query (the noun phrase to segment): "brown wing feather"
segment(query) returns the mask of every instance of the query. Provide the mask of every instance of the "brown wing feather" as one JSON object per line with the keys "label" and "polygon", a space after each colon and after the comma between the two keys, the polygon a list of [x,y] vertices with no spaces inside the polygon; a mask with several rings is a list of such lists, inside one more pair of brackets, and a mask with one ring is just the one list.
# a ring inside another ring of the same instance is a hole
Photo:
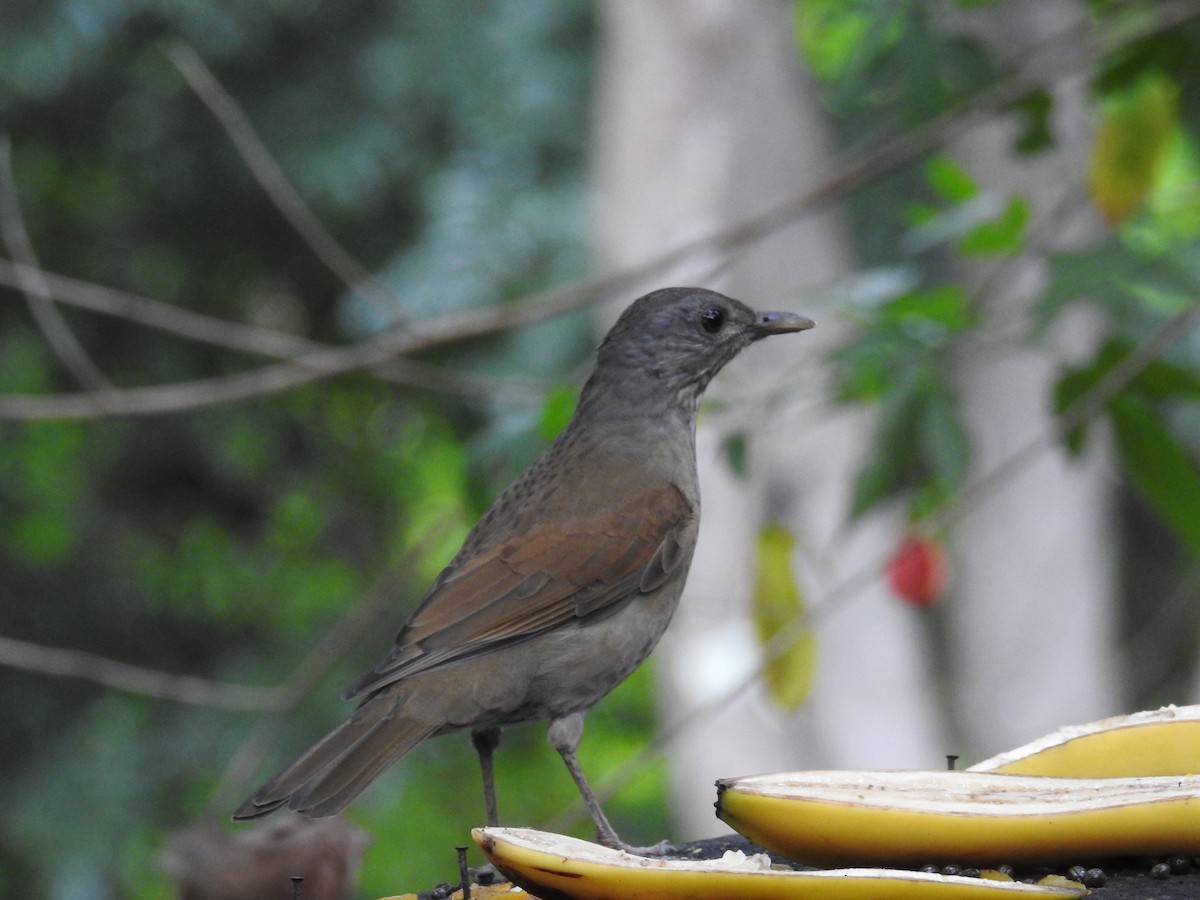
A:
{"label": "brown wing feather", "polygon": [[602,509],[564,525],[535,527],[470,559],[465,565],[439,579],[400,633],[390,656],[347,692],[350,697],[372,692],[394,681],[482,652],[495,645],[525,639],[574,618],[609,613],[640,590],[648,590],[662,582],[664,568],[673,569],[678,563],[678,537],[692,516],[692,507],[677,487],[670,485],[635,498],[618,509]]}

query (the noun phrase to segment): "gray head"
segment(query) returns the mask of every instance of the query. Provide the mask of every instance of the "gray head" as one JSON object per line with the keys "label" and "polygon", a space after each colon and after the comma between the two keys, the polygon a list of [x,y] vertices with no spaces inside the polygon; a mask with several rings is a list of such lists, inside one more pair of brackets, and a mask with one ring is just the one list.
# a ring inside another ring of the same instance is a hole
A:
{"label": "gray head", "polygon": [[747,345],[771,335],[805,330],[814,327],[811,319],[789,312],[757,312],[737,300],[700,288],[663,288],[637,299],[622,314],[598,348],[596,369],[584,390],[581,402],[593,392],[632,387],[644,396],[657,395],[669,403],[693,410],[709,381]]}

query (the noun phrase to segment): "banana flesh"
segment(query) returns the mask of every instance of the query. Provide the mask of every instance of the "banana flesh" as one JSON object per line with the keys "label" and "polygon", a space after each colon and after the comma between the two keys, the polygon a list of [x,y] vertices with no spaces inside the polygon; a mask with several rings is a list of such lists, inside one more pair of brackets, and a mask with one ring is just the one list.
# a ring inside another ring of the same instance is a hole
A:
{"label": "banana flesh", "polygon": [[726,855],[726,859],[703,861],[667,860],[637,856],[566,836],[519,828],[488,827],[475,829],[472,836],[488,858],[507,877],[534,896],[578,900],[670,900],[683,897],[692,900],[878,900],[990,900],[1082,897],[1089,891],[1075,882],[1048,886],[875,868],[810,871],[771,869],[767,856]]}
{"label": "banana flesh", "polygon": [[980,865],[1078,862],[1129,855],[1200,854],[1200,777],[1185,776],[1091,779],[1054,778],[978,772],[858,771],[841,770],[755,776],[718,780],[717,816],[755,843],[793,859],[817,865],[919,865],[935,861]]}
{"label": "banana flesh", "polygon": [[1012,774],[1083,778],[1113,778],[1200,774],[1200,706],[1170,707],[1114,717],[1083,725],[1066,727],[1021,747],[998,755],[970,767],[969,771],[985,771]]}

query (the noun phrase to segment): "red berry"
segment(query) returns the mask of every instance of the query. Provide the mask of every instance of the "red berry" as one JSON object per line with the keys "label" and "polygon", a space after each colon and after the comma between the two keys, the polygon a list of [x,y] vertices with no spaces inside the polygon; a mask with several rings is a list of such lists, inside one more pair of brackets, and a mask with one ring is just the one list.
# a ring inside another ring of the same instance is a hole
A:
{"label": "red berry", "polygon": [[925,607],[937,601],[946,588],[948,569],[946,557],[940,546],[928,538],[910,535],[905,537],[887,564],[887,578],[892,591],[900,598],[916,606]]}

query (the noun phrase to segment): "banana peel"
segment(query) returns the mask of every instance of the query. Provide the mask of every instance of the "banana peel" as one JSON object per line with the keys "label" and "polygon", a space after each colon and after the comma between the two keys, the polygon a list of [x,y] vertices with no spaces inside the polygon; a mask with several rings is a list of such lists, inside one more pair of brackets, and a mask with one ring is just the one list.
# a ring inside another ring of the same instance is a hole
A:
{"label": "banana peel", "polygon": [[1080,778],[1116,778],[1200,774],[1200,705],[1179,707],[1173,706],[1104,719],[1083,725],[1068,726],[1016,749],[998,755],[970,767],[967,771]]}
{"label": "banana peel", "polygon": [[786,856],[824,865],[860,864],[871,867],[800,872],[770,868],[765,857],[698,861],[664,860],[633,856],[573,838],[525,829],[480,827],[472,836],[492,862],[530,895],[510,884],[473,889],[472,896],[488,895],[667,900],[674,898],[807,898],[865,900],[1033,897],[1078,897],[1089,893],[1082,885],[1058,877],[1035,885],[881,868],[884,864],[917,865],[944,860],[981,865],[1079,862],[1128,855],[1200,855],[1200,706],[1167,707],[1065,728],[958,772],[811,772],[719,780],[718,816],[754,842]]}
{"label": "banana peel", "polygon": [[1131,855],[1200,854],[1200,779],[1190,775],[1118,779],[1072,779],[961,771],[813,771],[718,780],[717,816],[758,845],[794,859],[818,865],[914,865],[949,861],[973,865],[1079,862]]}
{"label": "banana peel", "polygon": [[809,871],[796,871],[773,868],[765,854],[748,857],[739,853],[729,853],[721,860],[691,861],[641,857],[567,836],[521,828],[486,827],[472,830],[473,838],[496,868],[535,897],[577,900],[671,900],[678,897],[693,900],[935,900],[991,900],[1082,897],[1089,892],[1081,885],[1064,879],[1054,886],[877,868]]}

